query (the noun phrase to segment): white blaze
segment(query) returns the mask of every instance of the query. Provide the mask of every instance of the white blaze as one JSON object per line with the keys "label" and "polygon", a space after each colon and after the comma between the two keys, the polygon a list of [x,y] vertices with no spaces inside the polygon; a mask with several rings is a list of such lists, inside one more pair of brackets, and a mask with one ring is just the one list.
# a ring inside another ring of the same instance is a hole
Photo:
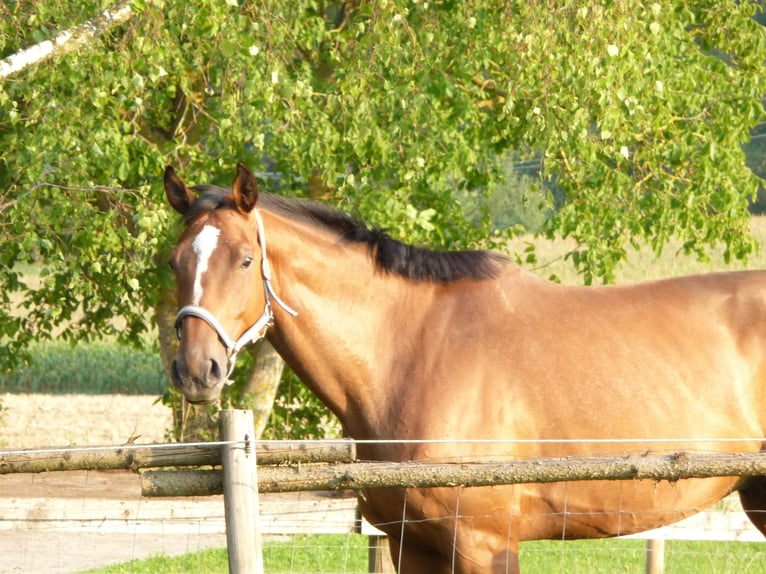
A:
{"label": "white blaze", "polygon": [[193,290],[193,305],[199,305],[203,294],[203,290],[201,281],[203,274],[207,271],[209,258],[217,246],[220,230],[210,225],[206,225],[196,237],[192,244],[192,249],[197,255],[197,260],[196,273]]}

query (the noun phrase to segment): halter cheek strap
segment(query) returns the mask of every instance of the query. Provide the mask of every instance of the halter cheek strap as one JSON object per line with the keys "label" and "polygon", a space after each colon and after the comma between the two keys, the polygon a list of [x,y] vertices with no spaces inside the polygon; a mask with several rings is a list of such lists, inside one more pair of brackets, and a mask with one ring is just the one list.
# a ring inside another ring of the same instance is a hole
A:
{"label": "halter cheek strap", "polygon": [[[181,331],[182,321],[185,317],[192,316],[202,319],[215,330],[227,350],[227,380],[231,375],[234,369],[238,352],[248,344],[257,342],[264,337],[269,327],[273,325],[274,319],[271,303],[272,299],[289,314],[294,317],[299,314],[280,299],[276,294],[271,283],[271,270],[267,254],[263,221],[257,208],[253,212],[257,225],[258,238],[262,253],[261,266],[261,272],[264,288],[265,303],[263,312],[253,325],[246,330],[236,341],[230,337],[218,319],[209,310],[197,305],[187,305],[181,308],[177,313],[174,325],[179,339],[181,338]],[[231,384],[232,380],[228,380],[226,384]]]}

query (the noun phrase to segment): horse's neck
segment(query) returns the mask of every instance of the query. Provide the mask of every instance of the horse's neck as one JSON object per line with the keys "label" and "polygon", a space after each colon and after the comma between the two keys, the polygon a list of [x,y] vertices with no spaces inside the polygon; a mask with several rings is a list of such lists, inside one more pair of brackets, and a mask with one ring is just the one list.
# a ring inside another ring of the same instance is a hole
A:
{"label": "horse's neck", "polygon": [[410,360],[402,349],[394,346],[411,326],[412,315],[401,307],[401,279],[376,273],[364,245],[344,245],[338,239],[321,231],[282,221],[281,225],[267,221],[269,254],[275,274],[275,288],[279,296],[298,311],[298,317],[291,317],[275,305],[276,323],[269,336],[272,343],[288,364],[312,391],[339,417],[347,432],[358,438],[386,433],[381,417],[387,413],[389,399],[396,390],[390,376],[393,364]]}

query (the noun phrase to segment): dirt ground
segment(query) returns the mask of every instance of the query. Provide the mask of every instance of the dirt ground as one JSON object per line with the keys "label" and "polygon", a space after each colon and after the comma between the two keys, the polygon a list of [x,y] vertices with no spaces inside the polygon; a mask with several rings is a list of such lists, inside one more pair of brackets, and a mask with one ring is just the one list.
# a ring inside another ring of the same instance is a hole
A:
{"label": "dirt ground", "polygon": [[79,395],[9,394],[0,394],[0,447],[7,449],[53,446],[111,445],[127,443],[132,439],[139,443],[162,442],[166,441],[166,433],[172,424],[171,412],[166,406],[156,403],[158,396],[128,395]]}
{"label": "dirt ground", "polygon": [[[225,546],[225,536],[219,532],[204,532],[204,521],[200,521],[197,530],[165,527],[144,528],[141,520],[132,520],[133,516],[150,509],[153,503],[141,497],[139,477],[129,471],[106,473],[87,472],[71,473],[45,473],[37,475],[0,475],[0,573],[67,573],[160,554],[174,555],[207,548]],[[171,419],[170,410],[156,403],[156,396],[84,395],[34,395],[2,394],[0,398],[0,447],[7,450],[56,446],[86,446],[122,444],[130,441],[140,443],[165,442]],[[77,517],[110,515],[121,512],[125,515],[127,527],[114,520],[114,530],[104,529],[104,520],[82,521]],[[174,502],[166,500],[161,508],[172,514]]]}

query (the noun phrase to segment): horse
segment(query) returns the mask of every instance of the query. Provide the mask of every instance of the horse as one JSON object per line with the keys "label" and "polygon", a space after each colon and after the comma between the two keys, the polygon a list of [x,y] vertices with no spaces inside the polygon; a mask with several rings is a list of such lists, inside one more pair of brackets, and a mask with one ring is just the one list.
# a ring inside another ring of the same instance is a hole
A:
{"label": "horse", "polygon": [[[339,418],[345,435],[359,440],[358,458],[385,461],[498,461],[530,458],[680,451],[757,453],[766,449],[766,273],[761,271],[713,273],[617,286],[564,286],[537,277],[493,251],[438,251],[403,243],[324,203],[260,193],[252,172],[240,164],[230,190],[207,184],[190,189],[169,166],[163,175],[167,200],[186,223],[170,259],[177,283],[179,344],[172,368],[172,381],[192,404],[216,401],[232,369],[237,350],[264,335],[302,381]],[[360,509],[368,521],[388,534],[393,562],[399,573],[438,573],[519,572],[518,544],[526,540],[600,538],[649,530],[685,518],[737,490],[749,519],[766,535],[766,477],[723,477],[676,481],[589,481],[468,488],[380,489],[359,492]]]}

